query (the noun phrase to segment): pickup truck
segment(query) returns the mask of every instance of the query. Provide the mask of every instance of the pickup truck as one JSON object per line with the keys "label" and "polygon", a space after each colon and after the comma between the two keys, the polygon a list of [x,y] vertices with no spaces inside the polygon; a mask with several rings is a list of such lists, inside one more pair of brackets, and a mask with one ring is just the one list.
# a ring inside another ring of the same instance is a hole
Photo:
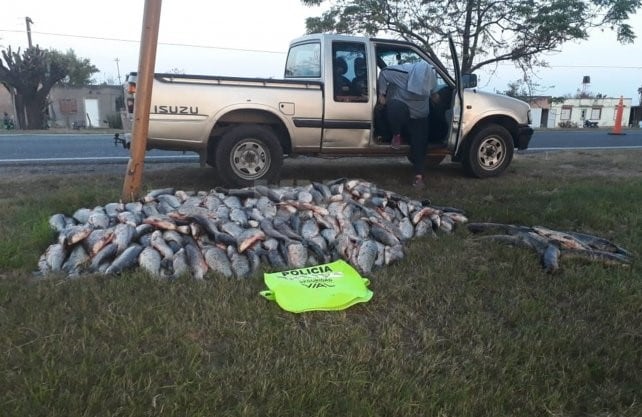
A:
{"label": "pickup truck", "polygon": [[[389,65],[426,60],[436,71],[438,100],[430,106],[427,165],[437,165],[447,156],[462,164],[467,173],[478,178],[497,176],[511,163],[514,149],[527,149],[532,133],[529,104],[509,97],[478,91],[474,74],[462,76],[454,46],[450,41],[451,71],[434,55],[409,42],[333,34],[310,34],[292,41],[288,52],[283,79],[248,78],[173,74],[154,74],[147,149],[194,151],[200,156],[201,165],[209,164],[215,167],[221,180],[229,185],[248,186],[260,180],[269,182],[277,179],[285,156],[352,156],[373,157],[406,155],[408,146],[392,150],[385,128],[376,116],[377,78],[379,70]],[[125,87],[128,116],[133,120],[137,73],[129,73]],[[131,140],[131,134],[125,133],[126,140]]]}

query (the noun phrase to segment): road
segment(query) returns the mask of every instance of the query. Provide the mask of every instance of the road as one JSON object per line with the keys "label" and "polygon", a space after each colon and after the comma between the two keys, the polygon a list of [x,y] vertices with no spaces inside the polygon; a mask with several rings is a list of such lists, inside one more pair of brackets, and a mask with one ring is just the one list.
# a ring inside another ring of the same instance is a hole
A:
{"label": "road", "polygon": [[[87,164],[128,162],[129,150],[124,149],[121,145],[115,146],[112,134],[88,134],[84,133],[74,134],[9,134],[5,133],[0,136],[0,165],[44,164],[53,163],[70,163]],[[642,149],[642,130],[638,129],[625,130],[626,135],[609,135],[607,130],[594,129],[572,131],[544,130],[536,131],[531,142],[528,152],[580,149]],[[198,157],[193,153],[152,150],[147,153],[145,162],[198,162]]]}
{"label": "road", "polygon": [[[89,163],[106,163],[127,162],[129,158],[129,150],[125,149],[120,145],[114,146],[113,134],[22,134],[5,134],[0,135],[0,165],[15,164],[72,163],[84,164]],[[181,152],[152,150],[147,152],[145,162],[162,162],[199,161],[196,153],[185,153]]]}

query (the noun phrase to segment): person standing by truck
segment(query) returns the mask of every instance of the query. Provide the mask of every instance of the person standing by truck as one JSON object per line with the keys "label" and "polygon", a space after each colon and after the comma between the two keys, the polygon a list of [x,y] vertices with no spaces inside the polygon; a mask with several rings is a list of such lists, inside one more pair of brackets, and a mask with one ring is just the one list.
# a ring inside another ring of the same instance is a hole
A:
{"label": "person standing by truck", "polygon": [[377,86],[378,90],[378,106],[385,106],[385,112],[392,136],[391,147],[398,150],[402,143],[402,133],[407,133],[410,147],[409,157],[414,169],[414,177],[413,186],[419,188],[424,186],[424,164],[428,141],[428,119],[432,91],[436,85],[436,78],[433,67],[424,60],[416,62],[388,66],[382,69],[379,75]]}

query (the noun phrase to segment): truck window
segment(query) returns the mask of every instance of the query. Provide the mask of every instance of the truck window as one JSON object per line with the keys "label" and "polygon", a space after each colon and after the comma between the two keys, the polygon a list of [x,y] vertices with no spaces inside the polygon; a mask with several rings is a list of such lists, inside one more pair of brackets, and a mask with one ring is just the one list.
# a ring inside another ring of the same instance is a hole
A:
{"label": "truck window", "polygon": [[320,52],[321,48],[319,42],[312,42],[293,46],[290,48],[286,62],[284,78],[321,78],[321,67]]}
{"label": "truck window", "polygon": [[369,87],[367,65],[365,50],[365,44],[361,42],[334,42],[332,50],[333,52],[333,82],[334,100],[342,102],[367,102],[369,99]]}

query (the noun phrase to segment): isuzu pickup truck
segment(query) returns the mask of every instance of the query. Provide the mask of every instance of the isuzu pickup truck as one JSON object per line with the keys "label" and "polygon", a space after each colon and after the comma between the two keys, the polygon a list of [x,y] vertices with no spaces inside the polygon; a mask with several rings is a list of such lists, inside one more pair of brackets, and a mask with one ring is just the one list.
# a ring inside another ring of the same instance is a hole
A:
{"label": "isuzu pickup truck", "polygon": [[[491,177],[501,174],[511,162],[514,149],[527,149],[532,133],[529,104],[509,97],[477,91],[475,75],[462,75],[454,46],[450,41],[450,70],[435,56],[409,42],[332,34],[312,34],[293,40],[289,48],[283,79],[240,78],[232,77],[172,74],[154,74],[148,142],[148,149],[192,151],[198,153],[202,165],[209,164],[216,168],[221,179],[229,185],[248,186],[259,180],[272,181],[276,179],[286,156],[358,156],[365,157],[404,156],[408,148],[391,149],[390,139],[375,116],[377,96],[377,73],[385,66],[423,60],[433,65],[437,76],[436,101],[431,104],[427,160],[429,165],[438,164],[447,156],[463,165],[466,172],[476,177]],[[127,80],[127,108],[131,120],[134,107],[136,73],[130,73]]]}

